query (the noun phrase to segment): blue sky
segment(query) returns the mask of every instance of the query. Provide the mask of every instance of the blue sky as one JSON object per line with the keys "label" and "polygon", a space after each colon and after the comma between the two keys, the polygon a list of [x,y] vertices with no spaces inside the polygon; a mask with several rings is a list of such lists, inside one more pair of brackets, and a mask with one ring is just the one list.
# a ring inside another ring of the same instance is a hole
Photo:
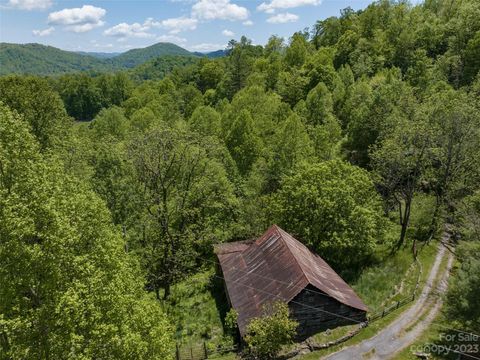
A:
{"label": "blue sky", "polygon": [[35,42],[73,51],[121,52],[132,48],[144,47],[159,42],[172,42],[190,50],[199,51],[210,51],[223,48],[230,39],[238,39],[244,34],[256,44],[265,44],[270,36],[274,34],[287,38],[297,31],[313,25],[317,20],[339,15],[340,10],[349,6],[356,10],[366,7],[371,1],[367,0],[195,0],[94,0],[88,1],[66,0],[0,0],[0,42],[25,43]]}

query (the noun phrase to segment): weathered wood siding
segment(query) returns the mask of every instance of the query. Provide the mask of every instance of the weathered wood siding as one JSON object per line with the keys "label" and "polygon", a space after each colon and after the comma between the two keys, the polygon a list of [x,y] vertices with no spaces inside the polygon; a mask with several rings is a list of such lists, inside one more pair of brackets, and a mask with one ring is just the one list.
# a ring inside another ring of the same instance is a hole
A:
{"label": "weathered wood siding", "polygon": [[366,312],[358,309],[353,308],[341,303],[335,299],[327,295],[310,285],[296,296],[289,304],[290,311],[292,318],[299,322],[299,326],[297,330],[298,338],[302,340],[319,332],[334,328],[343,325],[353,324],[357,322],[361,322],[366,320]]}

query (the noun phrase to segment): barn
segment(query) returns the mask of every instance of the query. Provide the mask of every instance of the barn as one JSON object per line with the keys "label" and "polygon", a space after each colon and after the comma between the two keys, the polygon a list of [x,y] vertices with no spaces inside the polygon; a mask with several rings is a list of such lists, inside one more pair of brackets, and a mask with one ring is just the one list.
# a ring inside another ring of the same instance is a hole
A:
{"label": "barn", "polygon": [[225,284],[228,301],[238,314],[238,325],[241,336],[245,335],[247,325],[251,319],[260,316],[264,304],[280,300],[287,303],[292,317],[299,322],[297,333],[299,339],[304,339],[321,331],[343,325],[366,321],[367,307],[346,282],[318,255],[313,253],[304,245],[276,225],[272,225],[259,239],[222,244],[215,247],[215,252],[219,260],[220,268]]}

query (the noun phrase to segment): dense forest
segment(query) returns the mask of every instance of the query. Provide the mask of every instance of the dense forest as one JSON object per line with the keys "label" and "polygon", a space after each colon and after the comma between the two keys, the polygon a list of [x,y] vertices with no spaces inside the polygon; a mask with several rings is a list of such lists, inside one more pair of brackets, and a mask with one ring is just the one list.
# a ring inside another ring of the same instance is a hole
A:
{"label": "dense forest", "polygon": [[[136,70],[92,75],[81,73],[50,77],[11,75],[0,77],[0,327],[0,347],[3,359],[167,359],[173,356],[175,325],[168,309],[176,304],[171,295],[173,285],[213,265],[215,243],[253,238],[275,222],[319,254],[346,280],[355,279],[375,261],[376,247],[385,246],[393,253],[406,247],[415,258],[419,247],[439,236],[447,222],[456,233],[458,264],[446,297],[445,316],[462,329],[480,333],[480,82],[480,2],[473,0],[428,0],[416,7],[404,1],[381,0],[360,11],[345,8],[338,17],[329,17],[285,40],[273,35],[265,46],[254,45],[245,37],[229,43],[228,56],[178,64],[171,60],[169,71],[156,71],[155,63],[169,62],[159,57]],[[422,209],[412,216],[412,208]]]}

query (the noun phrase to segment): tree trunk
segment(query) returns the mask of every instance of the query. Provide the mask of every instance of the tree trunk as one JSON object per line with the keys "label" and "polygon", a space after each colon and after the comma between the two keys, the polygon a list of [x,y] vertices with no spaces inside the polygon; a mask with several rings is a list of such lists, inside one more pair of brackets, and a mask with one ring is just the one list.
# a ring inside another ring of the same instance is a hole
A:
{"label": "tree trunk", "polygon": [[397,251],[404,243],[406,235],[406,232],[408,228],[409,222],[410,213],[412,198],[411,200],[411,197],[406,199],[405,203],[405,207],[404,211],[403,220],[401,224],[401,230],[400,237],[397,243],[396,247]]}
{"label": "tree trunk", "polygon": [[164,289],[164,294],[163,299],[166,300],[167,300],[169,296],[171,291],[170,290],[171,288],[170,283],[166,283],[168,284],[165,284]]}
{"label": "tree trunk", "polygon": [[413,239],[412,248],[412,253],[414,261],[416,261],[417,257],[417,242],[416,238]]}
{"label": "tree trunk", "polygon": [[432,239],[435,234],[437,230],[438,220],[440,209],[443,202],[442,196],[439,194],[436,198],[436,202],[434,212],[432,218],[432,219],[429,230],[427,244]]}
{"label": "tree trunk", "polygon": [[157,300],[161,300],[160,297],[159,288],[157,287],[155,287],[155,292]]}

